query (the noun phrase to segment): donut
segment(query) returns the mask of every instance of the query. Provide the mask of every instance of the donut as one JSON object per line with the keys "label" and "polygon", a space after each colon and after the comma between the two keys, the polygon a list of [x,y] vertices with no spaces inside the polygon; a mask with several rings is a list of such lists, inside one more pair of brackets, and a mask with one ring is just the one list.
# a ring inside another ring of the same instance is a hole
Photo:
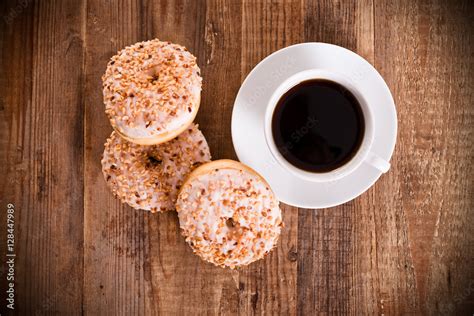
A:
{"label": "donut", "polygon": [[193,121],[199,109],[202,78],[195,57],[182,46],[154,39],[149,41],[140,42],[124,48],[112,57],[102,78],[103,82],[103,96],[107,115],[114,130],[124,138],[135,143],[145,145],[159,144],[172,139],[185,130]]}
{"label": "donut", "polygon": [[186,176],[196,167],[203,163],[210,161],[211,157],[207,142],[197,125],[193,123],[181,134],[172,140],[164,144],[147,146],[133,143],[122,138],[114,130],[105,144],[102,162],[102,171],[107,184],[115,195],[123,202],[136,209],[148,210],[152,212],[174,210],[177,193]]}
{"label": "donut", "polygon": [[250,168],[238,162],[231,160],[218,160],[204,164],[192,171],[182,186],[177,199],[176,206],[181,230],[183,235],[195,253],[203,259],[220,267],[228,267],[232,269],[249,264],[264,257],[277,243],[283,224],[279,203],[267,182],[256,172]]}

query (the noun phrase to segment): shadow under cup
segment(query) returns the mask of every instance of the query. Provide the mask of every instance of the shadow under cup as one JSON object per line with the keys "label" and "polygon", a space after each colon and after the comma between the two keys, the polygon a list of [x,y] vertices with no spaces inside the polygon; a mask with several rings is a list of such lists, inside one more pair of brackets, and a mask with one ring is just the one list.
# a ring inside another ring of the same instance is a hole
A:
{"label": "shadow under cup", "polygon": [[383,172],[387,171],[390,167],[389,163],[370,152],[374,136],[374,125],[373,118],[370,108],[354,82],[340,74],[319,69],[314,69],[298,73],[285,80],[274,92],[270,99],[265,116],[265,136],[267,144],[273,156],[279,164],[295,175],[306,180],[320,182],[337,180],[349,174],[359,167],[361,163],[366,162]]}

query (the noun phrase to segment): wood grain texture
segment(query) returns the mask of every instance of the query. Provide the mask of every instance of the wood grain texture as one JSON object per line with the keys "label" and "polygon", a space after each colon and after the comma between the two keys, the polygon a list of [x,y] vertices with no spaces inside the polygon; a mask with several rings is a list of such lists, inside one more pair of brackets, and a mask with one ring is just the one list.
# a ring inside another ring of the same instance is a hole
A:
{"label": "wood grain texture", "polygon": [[[241,298],[240,315],[259,315],[267,313],[295,314],[297,305],[297,293],[296,289],[297,277],[296,271],[297,267],[297,241],[298,225],[297,221],[298,209],[293,207],[281,204],[285,225],[278,246],[265,260],[256,263],[242,270],[240,277],[241,287],[245,287],[245,292]],[[273,1],[244,1],[242,9],[242,82],[256,64],[273,52],[283,47],[301,42],[303,32],[302,5],[300,1],[277,2]]]}
{"label": "wood grain texture", "polygon": [[[354,209],[358,204],[350,202],[340,207],[318,211],[301,209],[299,213],[298,228],[298,314],[305,315],[314,312],[319,313],[334,314],[349,313],[349,287],[351,274],[349,272],[352,268],[352,237],[351,233]],[[342,46],[351,49],[355,49],[357,42],[355,31],[356,8],[353,2],[342,3],[329,1],[305,1],[304,20],[304,40],[311,42],[326,42]]]}
{"label": "wood grain texture", "polygon": [[[6,305],[5,227],[7,202],[15,204],[16,238],[16,314],[157,315],[258,315],[262,314],[305,315],[349,314],[354,315],[472,315],[474,308],[474,86],[472,78],[474,59],[473,1],[421,0],[417,1],[235,0],[135,0],[125,1],[73,0],[69,1],[0,1],[0,174],[4,176],[0,186],[0,258],[0,314],[8,313]],[[100,162],[104,143],[112,130],[104,112],[100,80],[109,58],[126,45],[155,37],[185,45],[197,58],[204,79],[201,106],[197,120],[208,141],[214,159],[236,157],[231,140],[230,126],[233,101],[242,81],[260,60],[284,46],[307,41],[322,41],[343,46],[363,56],[379,70],[392,91],[398,111],[399,132],[391,170],[359,198],[333,209],[309,210],[282,205],[285,226],[277,248],[263,260],[235,271],[215,267],[197,258],[180,235],[176,213],[155,214],[134,210],[114,199],[103,179]]]}
{"label": "wood grain texture", "polygon": [[104,147],[103,146],[112,129],[104,112],[101,77],[105,70],[108,60],[120,49],[127,45],[145,39],[140,23],[145,20],[139,2],[115,3],[99,1],[88,1],[85,25],[86,30],[85,87],[85,158],[84,179],[85,183],[84,200],[84,280],[83,284],[84,298],[84,313],[101,315],[106,314],[116,315],[135,314],[143,314],[147,310],[147,298],[151,291],[147,280],[150,280],[150,270],[146,264],[149,259],[148,242],[150,237],[146,223],[151,214],[143,212],[136,212],[120,202],[110,194],[102,175],[100,162]]}
{"label": "wood grain texture", "polygon": [[[204,81],[200,108],[196,121],[206,137],[214,159],[233,156],[232,146],[226,141],[230,134],[230,115],[232,91],[240,85],[231,74],[238,69],[240,47],[229,40],[238,36],[240,28],[235,22],[239,17],[230,13],[234,11],[239,12],[239,6],[226,1],[209,1],[205,2],[191,1],[176,2],[172,5],[165,1],[161,1],[158,8],[153,11],[154,37],[176,42],[186,46],[197,57],[202,76],[210,79]],[[194,255],[180,233],[179,225],[176,213],[167,213],[151,219],[149,223],[149,231],[157,233],[150,243],[150,261],[152,276],[153,299],[157,304],[157,311],[162,314],[178,314],[185,315],[196,314],[203,315],[235,312],[238,305],[238,285],[236,272],[220,269],[204,262]],[[232,50],[229,55],[224,55],[224,46]]]}
{"label": "wood grain texture", "polygon": [[[380,256],[374,246],[385,247],[385,241],[377,236],[376,212],[383,209],[384,200],[373,192],[386,179],[385,175],[376,185],[357,199],[338,207],[319,210],[300,210],[298,225],[298,313],[304,315],[313,313],[328,314],[380,314],[384,312],[378,305],[381,299],[378,264],[377,260]],[[306,1],[305,10],[305,41],[327,42],[345,47],[359,53],[371,61],[374,51],[372,14],[373,6],[371,1],[356,2]],[[382,250],[386,257],[393,253]],[[393,234],[397,234],[399,230],[393,230]],[[391,259],[387,257],[387,261],[391,263]],[[387,267],[387,271],[391,271],[391,267]],[[388,221],[383,217],[382,222]]]}
{"label": "wood grain texture", "polygon": [[472,26],[474,16],[473,3],[456,1],[448,3],[441,1],[419,1],[409,5],[402,2],[377,3],[375,7],[376,27],[376,66],[392,88],[399,113],[399,141],[394,159],[397,172],[390,173],[398,188],[397,209],[404,213],[411,257],[416,284],[410,285],[417,290],[414,294],[419,303],[417,307],[427,314],[472,314],[473,306],[463,303],[474,298],[474,273],[473,254],[474,248],[473,219],[474,200],[473,139],[474,126],[473,89],[473,48],[474,32]]}
{"label": "wood grain texture", "polygon": [[[14,7],[14,14],[9,4],[3,6],[4,17],[9,15],[9,20],[3,19],[2,23],[2,67],[1,71],[2,111],[2,176],[9,180],[1,183],[2,210],[6,208],[6,203],[15,204],[16,238],[15,264],[16,272],[17,312],[22,314],[45,313],[65,313],[72,310],[80,315],[82,309],[83,251],[83,176],[83,104],[81,87],[83,79],[82,62],[83,58],[82,1],[65,1],[60,3],[43,2]],[[4,296],[1,303],[2,312],[7,307]],[[5,220],[2,220],[2,239],[4,235]],[[4,273],[1,279],[3,283],[6,278]]]}

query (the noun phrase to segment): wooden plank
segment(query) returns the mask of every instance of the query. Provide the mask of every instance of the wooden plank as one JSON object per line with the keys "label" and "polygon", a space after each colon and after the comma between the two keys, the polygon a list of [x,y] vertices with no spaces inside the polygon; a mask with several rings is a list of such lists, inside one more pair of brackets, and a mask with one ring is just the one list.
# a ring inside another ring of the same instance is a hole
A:
{"label": "wooden plank", "polygon": [[[1,183],[1,206],[6,210],[7,202],[15,205],[15,253],[16,313],[25,314],[42,313],[80,314],[82,301],[83,193],[83,126],[82,83],[83,39],[82,24],[83,1],[23,3],[12,1],[2,2],[1,63],[0,79],[1,101],[1,173],[7,180]],[[5,276],[2,272],[2,296],[1,311],[6,312],[5,289]],[[2,226],[2,258],[5,253],[4,230]],[[3,211],[2,224],[6,223]]]}
{"label": "wooden plank", "polygon": [[[354,261],[352,228],[353,229],[354,214],[360,210],[357,202],[351,202],[339,207],[319,210],[300,210],[298,221],[298,314],[303,315],[317,313],[348,313],[350,309],[351,279],[353,272]],[[305,1],[304,20],[305,24],[304,35],[304,41],[327,42],[345,47],[353,50],[357,48],[356,19],[356,8],[355,3],[337,3],[329,1]]]}
{"label": "wooden plank", "polygon": [[152,295],[149,284],[151,276],[147,265],[148,255],[149,234],[146,223],[151,214],[141,211],[136,211],[118,201],[108,189],[102,175],[100,162],[104,147],[103,146],[112,129],[104,112],[101,75],[105,72],[107,61],[119,50],[126,46],[147,38],[142,30],[147,29],[148,8],[139,2],[128,2],[113,3],[101,1],[88,1],[86,21],[85,100],[85,162],[84,179],[85,183],[84,228],[84,314],[145,314],[148,297]]}
{"label": "wooden plank", "polygon": [[[445,2],[433,0],[413,3],[397,2],[377,2],[375,9],[376,64],[393,90],[399,113],[399,139],[395,162],[396,174],[392,173],[393,183],[390,189],[397,190],[397,209],[406,215],[413,267],[416,277],[417,295],[423,312],[427,314],[470,314],[474,309],[473,299],[474,279],[473,253],[474,235],[473,162],[474,91],[472,82],[473,64],[472,50],[474,38],[472,27],[473,12],[472,2],[466,1]],[[394,285],[387,280],[386,287]]]}
{"label": "wooden plank", "polygon": [[[387,305],[396,307],[388,310],[395,314],[406,312],[416,304],[413,286],[413,271],[400,271],[399,266],[410,266],[409,250],[403,214],[399,214],[397,204],[392,192],[397,186],[397,182],[392,180],[397,171],[396,167],[378,181],[377,184],[357,199],[338,207],[316,211],[300,210],[298,251],[301,259],[298,268],[298,299],[299,313],[304,314],[317,312],[324,313],[380,314],[387,312]],[[339,45],[358,52],[373,63],[374,59],[374,41],[373,8],[372,1],[352,2],[308,1],[305,7],[305,40],[327,42]]]}
{"label": "wooden plank", "polygon": [[[235,1],[161,1],[153,12],[153,29],[155,36],[184,45],[197,57],[203,80],[203,86],[200,109],[196,120],[207,139],[214,159],[235,157],[230,139],[230,118],[233,99],[240,84],[240,42],[235,40],[240,38],[240,4]],[[238,308],[238,296],[239,292],[237,272],[216,267],[203,261],[194,254],[181,235],[176,213],[167,213],[151,219],[148,224],[150,232],[157,232],[156,236],[152,233],[149,248],[150,266],[152,278],[152,288],[155,295],[156,311],[163,314],[199,315],[204,314],[235,314]]]}
{"label": "wooden plank", "polygon": [[[5,180],[0,183],[0,198],[2,210],[0,217],[2,225],[0,237],[2,261],[0,277],[0,299],[2,303],[0,307],[0,314],[8,313],[6,302],[8,285],[7,278],[8,269],[3,260],[7,253],[7,232],[6,228],[8,203],[13,204],[15,211],[14,215],[15,227],[15,254],[19,251],[21,245],[25,246],[27,240],[18,234],[19,228],[28,222],[27,218],[29,206],[32,202],[27,193],[30,189],[30,182],[33,178],[28,161],[30,137],[29,133],[24,133],[30,118],[27,111],[31,104],[33,51],[33,19],[34,9],[32,5],[20,15],[16,14],[14,1],[0,2],[0,16],[8,18],[1,20],[0,37],[0,93],[0,139],[1,143],[0,150],[0,172]],[[29,274],[26,270],[32,270],[23,263],[26,269],[22,272],[18,262],[22,258],[18,256],[15,271],[18,280]],[[18,282],[17,280],[16,297],[16,309],[21,302],[21,298],[18,298]],[[35,281],[30,282],[44,286],[37,276]],[[18,48],[24,45],[24,49]],[[23,250],[23,255],[27,252]],[[29,287],[24,287],[27,291]]]}
{"label": "wooden plank", "polygon": [[[297,265],[298,251],[297,247],[298,225],[298,208],[281,204],[285,226],[282,232],[278,246],[263,260],[253,264],[241,270],[240,275],[241,290],[240,301],[240,311],[241,315],[266,314],[295,314],[297,309]],[[303,41],[303,32],[302,5],[300,1],[244,1],[243,5],[242,28],[242,81],[255,65],[268,55],[279,49]]]}

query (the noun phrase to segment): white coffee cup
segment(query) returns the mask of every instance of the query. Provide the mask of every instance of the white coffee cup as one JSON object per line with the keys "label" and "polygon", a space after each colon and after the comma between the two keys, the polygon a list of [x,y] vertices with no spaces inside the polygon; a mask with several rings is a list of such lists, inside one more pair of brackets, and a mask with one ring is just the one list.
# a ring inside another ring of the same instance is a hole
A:
{"label": "white coffee cup", "polygon": [[[371,151],[374,135],[374,122],[372,113],[369,105],[357,87],[357,82],[338,73],[320,69],[312,69],[297,73],[287,79],[280,85],[275,90],[270,99],[266,110],[264,126],[266,143],[276,161],[290,172],[299,177],[306,180],[318,182],[325,182],[337,180],[346,176],[358,168],[362,163],[366,163],[379,170],[384,173],[388,171],[391,164]],[[343,86],[351,92],[357,99],[362,109],[365,125],[365,129],[361,145],[353,157],[343,165],[329,172],[311,172],[303,170],[295,166],[286,160],[277,148],[273,138],[272,127],[272,119],[275,107],[282,96],[293,87],[302,82],[311,79],[323,79],[333,81]]]}

